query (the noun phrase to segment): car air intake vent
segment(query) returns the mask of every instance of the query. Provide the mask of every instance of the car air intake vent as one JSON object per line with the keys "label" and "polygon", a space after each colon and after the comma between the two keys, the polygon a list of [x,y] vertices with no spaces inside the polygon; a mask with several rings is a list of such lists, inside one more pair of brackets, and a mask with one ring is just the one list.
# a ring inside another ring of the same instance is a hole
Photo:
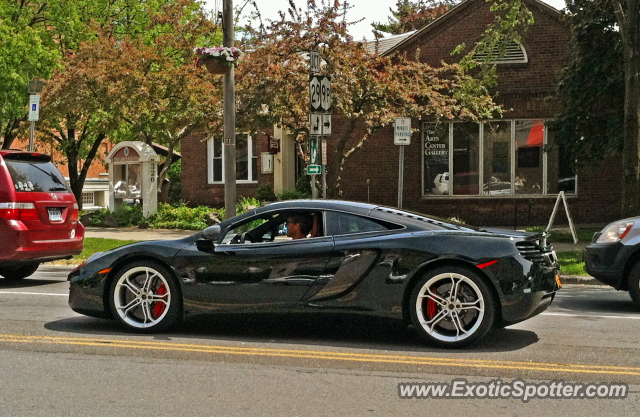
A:
{"label": "car air intake vent", "polygon": [[527,241],[523,241],[521,242],[517,242],[516,245],[521,255],[526,259],[532,262],[546,264],[547,262],[545,254],[542,248],[533,242]]}

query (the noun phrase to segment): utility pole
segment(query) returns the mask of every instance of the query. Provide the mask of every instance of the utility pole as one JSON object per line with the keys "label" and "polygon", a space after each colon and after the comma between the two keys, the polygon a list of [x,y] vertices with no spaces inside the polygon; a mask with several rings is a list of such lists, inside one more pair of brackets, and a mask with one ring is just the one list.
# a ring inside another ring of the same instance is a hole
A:
{"label": "utility pole", "polygon": [[[224,102],[224,136],[223,145],[224,149],[225,199],[225,218],[229,219],[236,216],[236,158],[235,135],[235,96],[234,65],[225,73],[223,78],[224,88],[223,98]],[[223,47],[234,47],[234,41],[233,0],[224,0],[223,7]]]}

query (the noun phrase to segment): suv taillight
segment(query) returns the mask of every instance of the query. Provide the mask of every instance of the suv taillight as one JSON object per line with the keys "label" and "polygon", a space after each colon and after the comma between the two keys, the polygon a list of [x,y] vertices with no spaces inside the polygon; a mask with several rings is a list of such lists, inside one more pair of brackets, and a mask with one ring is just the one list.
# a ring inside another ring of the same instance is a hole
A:
{"label": "suv taillight", "polygon": [[13,202],[11,203],[0,203],[0,218],[11,220],[37,220],[38,218],[37,211],[33,203],[21,203]]}
{"label": "suv taillight", "polygon": [[77,221],[78,219],[79,208],[77,203],[74,203],[72,214],[72,216],[71,220],[73,221]]}

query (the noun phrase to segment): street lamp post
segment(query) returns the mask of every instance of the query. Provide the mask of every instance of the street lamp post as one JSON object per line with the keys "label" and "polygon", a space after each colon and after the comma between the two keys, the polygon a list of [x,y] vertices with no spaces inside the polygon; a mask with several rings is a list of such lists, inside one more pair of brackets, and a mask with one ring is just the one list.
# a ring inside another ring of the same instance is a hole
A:
{"label": "street lamp post", "polygon": [[[231,66],[228,71],[224,74],[224,90],[223,94],[224,106],[224,153],[225,179],[225,218],[229,219],[236,216],[236,158],[235,135],[235,101],[234,66]],[[224,0],[223,7],[223,47],[234,47],[234,41],[233,0]]]}

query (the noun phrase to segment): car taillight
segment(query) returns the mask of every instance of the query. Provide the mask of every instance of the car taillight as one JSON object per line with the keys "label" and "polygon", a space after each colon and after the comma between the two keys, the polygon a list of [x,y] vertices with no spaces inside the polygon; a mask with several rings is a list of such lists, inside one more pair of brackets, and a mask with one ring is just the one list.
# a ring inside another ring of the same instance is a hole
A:
{"label": "car taillight", "polygon": [[72,216],[71,220],[73,221],[77,221],[78,219],[79,208],[77,203],[74,203],[72,214]]}
{"label": "car taillight", "polygon": [[38,216],[37,212],[33,203],[20,203],[14,202],[12,203],[0,203],[0,218],[11,220],[37,220]]}

